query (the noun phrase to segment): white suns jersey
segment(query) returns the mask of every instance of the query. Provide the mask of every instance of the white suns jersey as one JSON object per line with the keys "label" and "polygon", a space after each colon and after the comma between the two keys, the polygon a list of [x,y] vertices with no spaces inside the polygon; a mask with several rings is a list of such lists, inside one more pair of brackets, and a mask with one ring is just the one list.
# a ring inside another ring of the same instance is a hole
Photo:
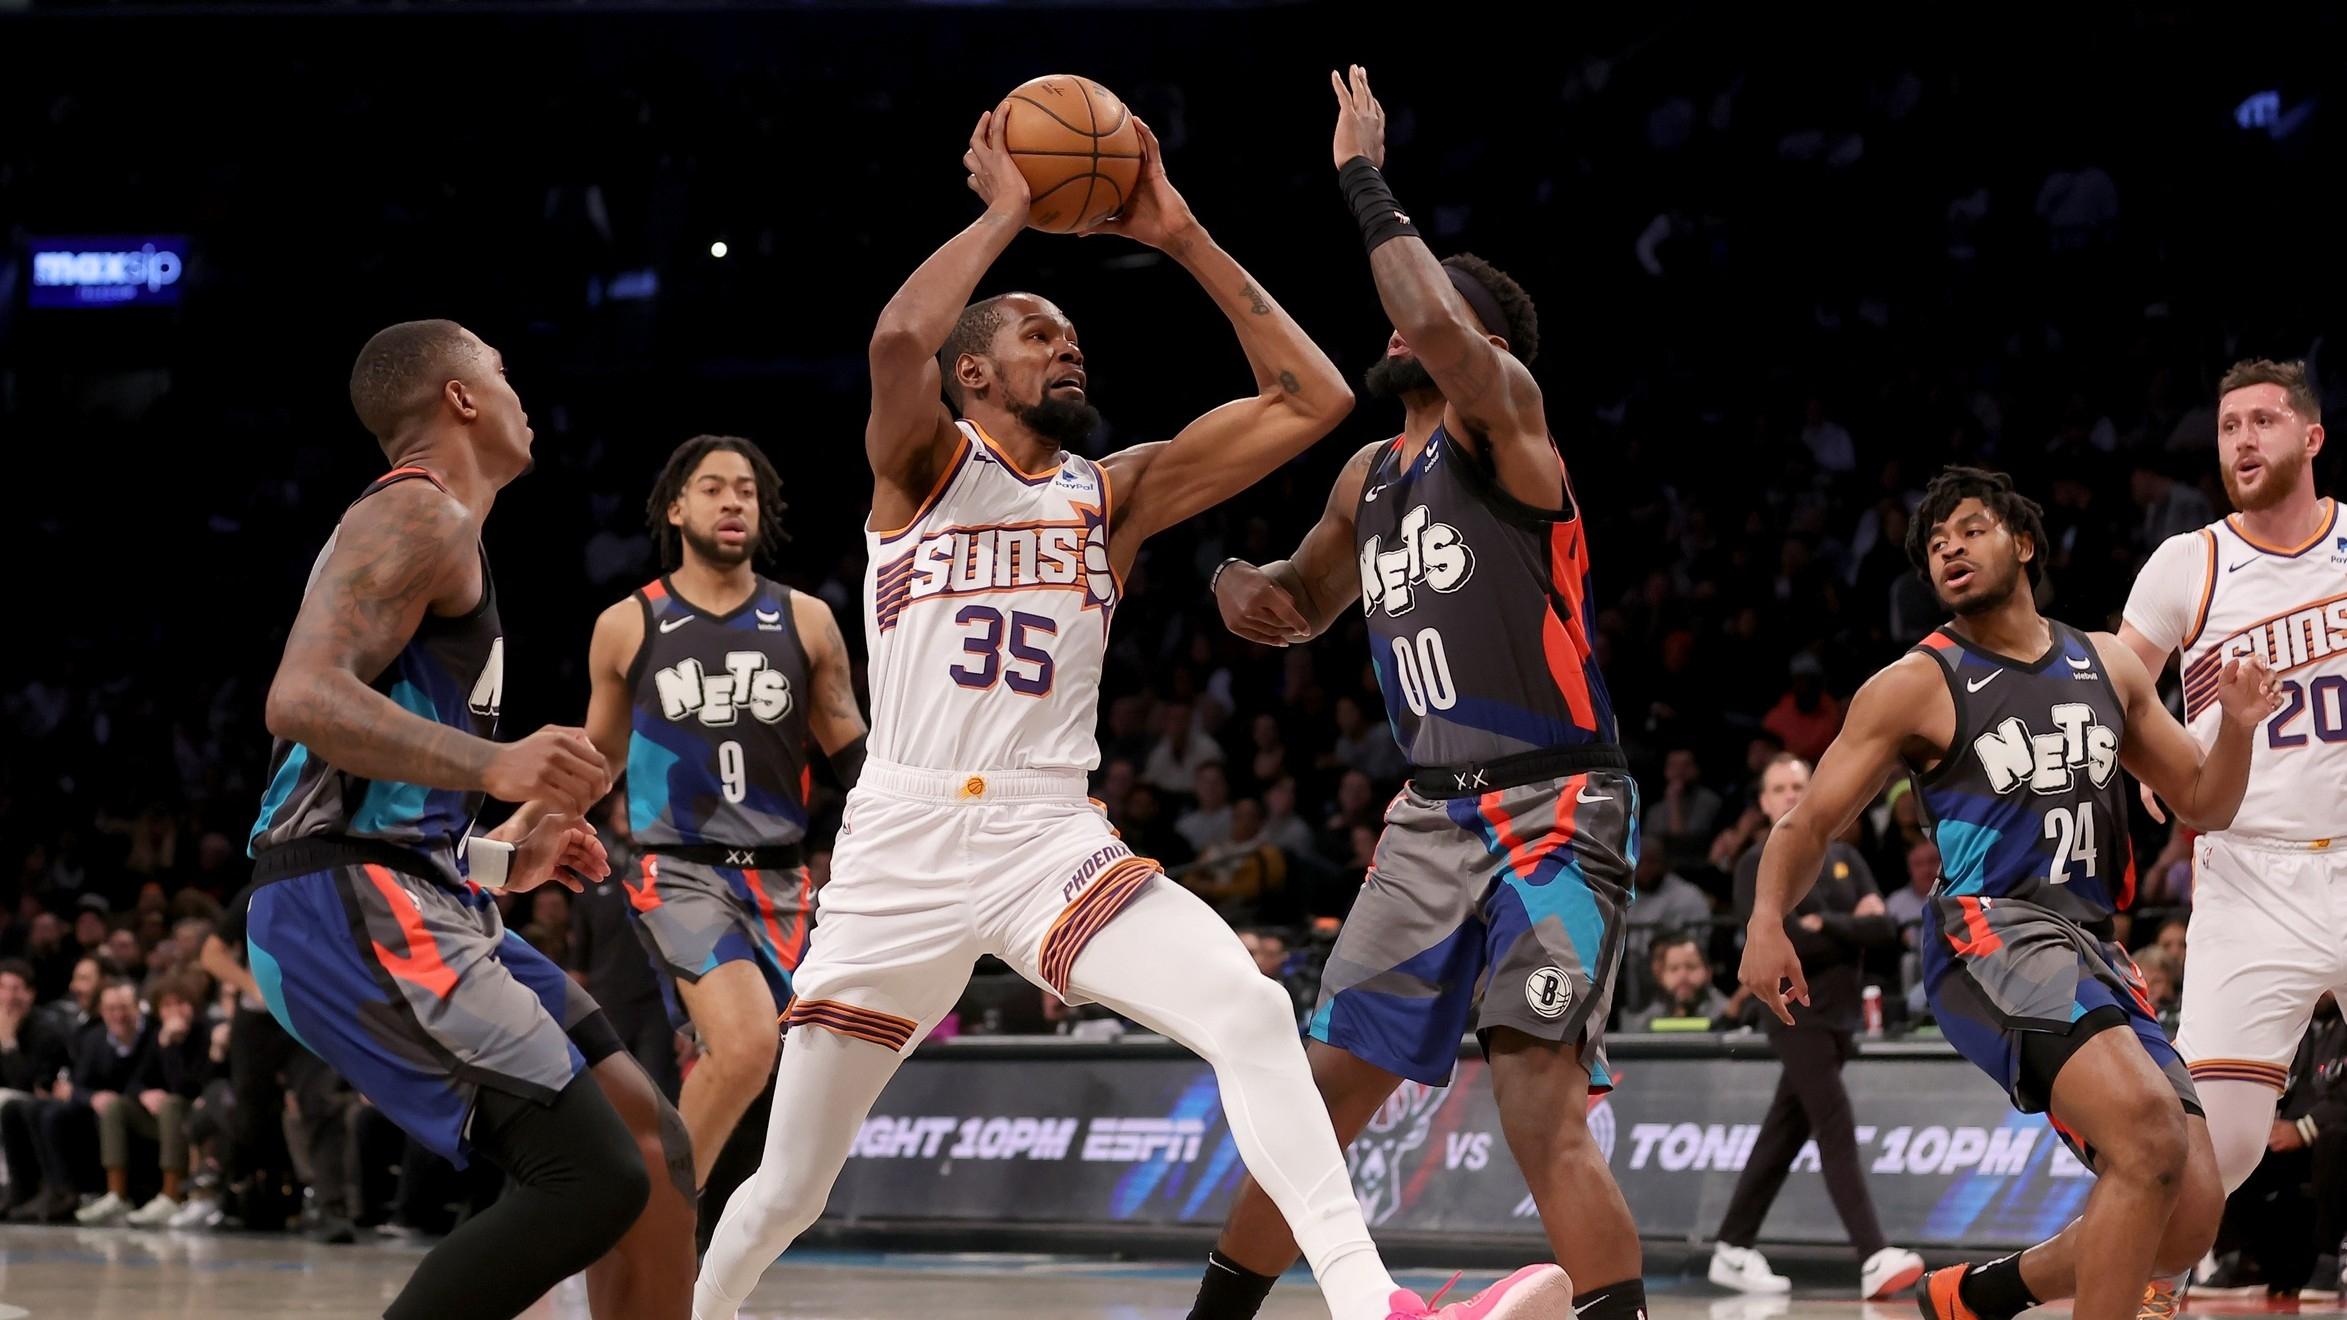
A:
{"label": "white suns jersey", "polygon": [[885,761],[934,770],[1093,769],[1100,761],[1094,730],[1108,631],[1119,591],[1108,559],[1109,476],[1099,463],[1063,451],[1056,466],[1042,473],[1024,473],[976,423],[961,421],[962,439],[943,477],[908,526],[888,533],[867,529],[866,629],[872,702],[870,752]]}
{"label": "white suns jersey", "polygon": [[2249,788],[2228,832],[2298,842],[2347,837],[2347,536],[2334,501],[2326,500],[2322,531],[2302,546],[2267,546],[2246,538],[2237,515],[2168,540],[2156,549],[2136,581],[2124,611],[2125,620],[2154,644],[2181,652],[2186,725],[2204,748],[2214,742],[2222,717],[2216,695],[2217,678],[2227,658],[2256,655],[2281,679],[2284,703],[2254,735]]}

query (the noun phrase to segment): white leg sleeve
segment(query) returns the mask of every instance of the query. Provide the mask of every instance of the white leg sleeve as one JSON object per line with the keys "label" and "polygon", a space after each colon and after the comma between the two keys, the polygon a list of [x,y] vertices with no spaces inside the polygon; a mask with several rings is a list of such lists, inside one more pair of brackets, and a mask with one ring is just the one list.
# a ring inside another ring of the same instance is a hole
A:
{"label": "white leg sleeve", "polygon": [[1313,1083],[1287,993],[1259,972],[1230,927],[1197,897],[1160,875],[1090,940],[1071,966],[1070,991],[1108,1006],[1189,1047],[1215,1069],[1227,1121],[1249,1171],[1281,1211],[1314,1272],[1335,1320],[1386,1320],[1395,1286],[1372,1243],[1322,1099]]}
{"label": "white leg sleeve", "polygon": [[2196,1082],[2195,1087],[2203,1106],[2219,1171],[2228,1195],[2239,1188],[2257,1168],[2267,1150],[2279,1097],[2274,1089],[2259,1082],[2211,1079]]}
{"label": "white leg sleeve", "polygon": [[763,1160],[757,1172],[732,1193],[706,1255],[694,1294],[693,1320],[732,1320],[767,1268],[820,1214],[865,1117],[901,1061],[894,1051],[878,1045],[803,1026],[793,1030],[780,1058]]}

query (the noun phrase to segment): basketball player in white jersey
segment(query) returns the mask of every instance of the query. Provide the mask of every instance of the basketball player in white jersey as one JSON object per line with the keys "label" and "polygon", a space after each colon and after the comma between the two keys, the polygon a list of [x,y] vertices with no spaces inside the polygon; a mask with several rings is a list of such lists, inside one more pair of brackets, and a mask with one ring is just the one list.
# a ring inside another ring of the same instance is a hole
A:
{"label": "basketball player in white jersey", "polygon": [[[1192,1048],[1215,1068],[1232,1134],[1250,1170],[1294,1228],[1336,1320],[1388,1320],[1437,1314],[1390,1278],[1372,1245],[1329,1120],[1315,1093],[1285,992],[1259,974],[1235,934],[1204,904],[1130,851],[1085,794],[1106,638],[1123,579],[1145,537],[1234,495],[1327,434],[1349,410],[1352,396],[1331,361],[1204,230],[1166,180],[1155,137],[1142,125],[1143,174],[1119,218],[1101,227],[1160,250],[1190,272],[1231,321],[1254,375],[1254,392],[1203,415],[1170,441],[1134,447],[1098,463],[1067,450],[1097,424],[1075,328],[1055,304],[1029,293],[968,302],[978,282],[1027,221],[1029,190],[1003,145],[1001,107],[980,119],[963,162],[988,212],[928,258],[884,309],[870,347],[873,399],[865,442],[875,475],[865,602],[873,717],[867,764],[847,806],[811,945],[795,978],[763,1167],[729,1202],[695,1292],[695,1320],[731,1320],[767,1266],[821,1211],[861,1122],[901,1060],[958,998],[976,956],[992,953],[1067,1002],[1098,1001]],[[1571,1297],[1561,1269],[1522,1270],[1476,1303],[1475,1317],[1559,1315]],[[940,383],[963,417],[939,404]]]}
{"label": "basketball player in white jersey", "polygon": [[2132,588],[2119,635],[2155,674],[2180,652],[2186,725],[2205,746],[2218,730],[2215,677],[2228,658],[2256,655],[2280,678],[2284,703],[2255,736],[2248,791],[2229,827],[2198,839],[2179,1047],[2202,1101],[2227,1192],[2244,1183],[2271,1145],[2286,1148],[2312,1140],[2312,1131],[2275,1121],[2276,1103],[2315,1003],[2326,989],[2347,993],[2347,535],[2332,499],[2317,496],[2310,465],[2325,441],[2319,408],[2302,363],[2257,360],[2236,364],[2219,383],[2218,442],[2222,479],[2237,513],[2197,531],[2172,537],[2155,550]]}

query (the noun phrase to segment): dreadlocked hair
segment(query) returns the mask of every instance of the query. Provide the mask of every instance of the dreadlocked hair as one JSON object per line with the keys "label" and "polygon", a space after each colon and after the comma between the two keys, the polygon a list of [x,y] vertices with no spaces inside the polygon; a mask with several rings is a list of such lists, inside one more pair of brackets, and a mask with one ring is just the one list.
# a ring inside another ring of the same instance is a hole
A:
{"label": "dreadlocked hair", "polygon": [[646,519],[664,572],[676,569],[682,562],[681,530],[667,520],[669,507],[684,495],[687,484],[703,460],[712,452],[728,450],[741,454],[749,464],[757,487],[758,527],[755,554],[761,560],[768,559],[787,536],[780,519],[788,507],[780,495],[781,480],[776,469],[752,441],[739,436],[703,434],[684,441],[668,458],[646,502]]}
{"label": "dreadlocked hair", "polygon": [[1949,466],[1931,481],[1908,529],[1905,548],[1912,565],[1929,581],[1931,533],[1966,499],[1978,499],[2015,537],[2027,536],[2034,552],[2027,565],[2032,583],[2042,580],[2047,545],[2040,504],[2019,493],[2008,474],[1967,466]]}

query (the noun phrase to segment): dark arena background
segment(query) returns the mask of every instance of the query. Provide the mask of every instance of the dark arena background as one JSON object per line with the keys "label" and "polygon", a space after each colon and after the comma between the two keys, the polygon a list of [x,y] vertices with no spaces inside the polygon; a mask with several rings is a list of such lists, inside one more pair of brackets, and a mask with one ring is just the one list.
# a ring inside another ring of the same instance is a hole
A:
{"label": "dark arena background", "polygon": [[[499,497],[485,534],[506,638],[502,737],[582,719],[595,616],[659,571],[643,502],[668,452],[701,432],[750,437],[781,471],[787,536],[767,571],[837,614],[864,704],[867,345],[882,304],[928,253],[980,213],[959,162],[978,114],[1038,74],[1091,76],[1155,127],[1171,182],[1362,395],[1336,432],[1241,496],[1150,541],[1114,612],[1092,789],[1130,844],[1216,906],[1306,1018],[1406,764],[1389,736],[1360,613],[1286,651],[1235,639],[1207,589],[1217,563],[1286,556],[1356,448],[1400,429],[1400,409],[1357,388],[1391,333],[1331,163],[1329,70],[1365,64],[1389,115],[1386,175],[1436,253],[1476,252],[1519,279],[1540,312],[1538,379],[1587,531],[1596,651],[1643,800],[1636,896],[1607,1037],[1621,1084],[1586,1115],[1639,1227],[1655,1316],[1843,1315],[1858,1296],[1850,1240],[1807,1149],[1757,1241],[1794,1293],[1746,1296],[1708,1282],[1714,1240],[1779,1078],[1759,1006],[1738,988],[1737,860],[1765,836],[1758,777],[1778,750],[1817,757],[1856,687],[1942,621],[1901,544],[1926,482],[1948,463],[2000,469],[2045,509],[2043,611],[2082,628],[2111,629],[2152,547],[2229,512],[2216,456],[2218,380],[2237,359],[2303,360],[2326,411],[2347,411],[2337,187],[2347,152],[2346,12],[2332,6],[1488,6],[1468,4],[0,3],[0,425],[10,493],[0,535],[19,593],[0,666],[0,1112],[11,1223],[0,1229],[0,1317],[379,1315],[434,1240],[499,1196],[499,1179],[438,1162],[315,1061],[232,1069],[250,1006],[203,972],[202,946],[253,875],[245,844],[269,771],[264,699],[318,548],[383,463],[345,393],[360,345],[394,321],[450,317],[500,349],[535,432],[534,468]],[[864,1123],[824,1219],[769,1271],[744,1316],[1182,1316],[1242,1170],[1208,1067],[1099,1006],[1070,1010],[990,958]],[[1895,784],[1862,816],[1853,842],[1903,931],[1860,961],[1881,1017],[1844,1074],[1883,1234],[1938,1266],[2026,1247],[2079,1215],[2094,1177],[1940,1038],[1918,983],[1915,915],[1940,863],[1912,796]],[[1160,438],[1252,385],[1223,316],[1173,261],[1123,238],[1024,233],[978,288],[1050,296],[1078,326],[1102,425],[1085,454]],[[1348,1152],[1356,1193],[1402,1282],[1427,1293],[1463,1268],[1462,1291],[1551,1250],[1501,1133],[1487,1064],[1470,1039],[1448,1090],[1406,1083]],[[2328,1153],[2237,1193],[2187,1308],[2336,1310],[2347,1165]],[[162,1030],[170,986],[217,1041],[176,1087],[191,1125],[163,1212],[159,1147],[135,1132],[120,1153],[72,1081],[103,976],[135,983],[138,1033]],[[2186,977],[2193,835],[2135,810],[2136,910],[2117,919],[2170,1029]],[[507,926],[621,1012],[658,1023],[660,997],[615,1004],[601,967],[628,903],[618,886],[502,898]],[[2281,1114],[2347,1113],[2335,1020],[2320,1017]],[[819,767],[808,844],[814,882],[826,879],[842,793]],[[756,1163],[765,1105],[753,1109],[704,1214]],[[1273,1291],[1265,1316],[1326,1313],[1301,1268]],[[1691,941],[1710,978],[1659,985],[1667,949]],[[587,1316],[576,1278],[528,1314]],[[696,1045],[653,1030],[670,1087]],[[2316,706],[2312,732],[2347,739],[2347,714]],[[626,819],[598,813],[618,873]],[[2311,481],[2336,491],[2339,455],[2323,450]]]}

